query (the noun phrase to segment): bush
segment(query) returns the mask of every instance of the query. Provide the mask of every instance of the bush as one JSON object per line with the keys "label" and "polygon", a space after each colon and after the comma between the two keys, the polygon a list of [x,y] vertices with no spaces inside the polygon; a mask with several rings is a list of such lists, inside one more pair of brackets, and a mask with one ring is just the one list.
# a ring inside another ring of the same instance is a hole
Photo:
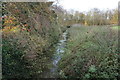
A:
{"label": "bush", "polygon": [[2,8],[3,12],[2,12],[5,17],[2,19],[3,25],[2,29],[3,33],[3,52],[2,50],[3,56],[3,66],[2,64],[3,70],[3,77],[4,79],[15,78],[19,79],[20,78],[27,78],[31,77],[34,78],[41,77],[45,77],[40,75],[45,71],[50,68],[50,61],[51,57],[54,53],[54,45],[57,41],[59,38],[59,27],[60,26],[56,25],[56,13],[52,10],[49,9],[49,8],[52,4],[52,2],[44,3],[8,3],[4,2]]}
{"label": "bush", "polygon": [[3,48],[2,52],[3,56],[3,65],[2,63],[3,69],[3,79],[16,78],[20,79],[23,78],[30,78],[30,77],[34,78],[41,77],[45,77],[41,75],[43,74],[42,73],[50,68],[50,60],[55,51],[54,51],[55,49],[53,45],[56,44],[56,43],[58,39],[59,33],[56,28],[56,30],[54,30],[55,28],[53,28],[54,31],[47,32],[49,33],[45,37],[43,37],[39,34],[30,34],[29,32],[25,31],[19,32],[21,31],[13,32],[9,32],[9,34],[7,33],[3,33],[3,43],[2,41],[3,47],[1,48]]}
{"label": "bush", "polygon": [[26,67],[29,66],[28,62],[23,59],[23,55],[25,54],[24,51],[26,49],[26,45],[25,47],[20,46],[20,44],[19,44],[17,39],[14,39],[14,36],[10,36],[12,37],[3,38],[3,42],[2,53],[2,69],[3,79],[6,78],[4,79],[16,78],[20,79],[18,78],[24,78],[26,77],[27,78],[31,76],[27,73],[30,73],[30,69]]}

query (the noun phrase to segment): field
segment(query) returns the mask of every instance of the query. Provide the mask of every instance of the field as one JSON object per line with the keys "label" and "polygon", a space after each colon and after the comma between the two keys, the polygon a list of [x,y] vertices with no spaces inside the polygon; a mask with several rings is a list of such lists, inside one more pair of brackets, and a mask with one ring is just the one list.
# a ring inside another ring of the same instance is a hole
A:
{"label": "field", "polygon": [[98,26],[90,26],[88,27],[82,26],[74,27],[73,27],[68,30],[69,32],[69,36],[65,53],[64,54],[64,55],[59,63],[59,65],[60,73],[61,77],[70,78],[106,78],[112,78],[116,79],[117,75],[118,77],[118,71],[117,73],[118,67],[118,52],[119,54],[118,47],[118,30],[113,30],[117,28],[116,27],[110,28],[112,27]]}

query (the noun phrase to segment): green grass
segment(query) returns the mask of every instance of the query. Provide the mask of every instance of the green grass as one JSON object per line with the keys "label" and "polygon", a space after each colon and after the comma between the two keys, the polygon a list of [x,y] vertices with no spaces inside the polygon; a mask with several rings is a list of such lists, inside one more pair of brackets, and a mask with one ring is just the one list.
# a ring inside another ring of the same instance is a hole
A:
{"label": "green grass", "polygon": [[118,32],[117,32],[109,27],[98,26],[94,27],[92,26],[86,27],[82,26],[84,27],[73,27],[69,29],[69,34],[70,36],[68,40],[66,50],[63,57],[62,58],[59,63],[59,65],[61,77],[72,78],[76,77],[81,78],[116,78],[117,75],[118,77],[117,69],[118,71],[118,64],[117,59],[118,55],[116,54],[120,53],[118,51]]}
{"label": "green grass", "polygon": [[113,26],[112,29],[116,30],[120,30],[120,26]]}

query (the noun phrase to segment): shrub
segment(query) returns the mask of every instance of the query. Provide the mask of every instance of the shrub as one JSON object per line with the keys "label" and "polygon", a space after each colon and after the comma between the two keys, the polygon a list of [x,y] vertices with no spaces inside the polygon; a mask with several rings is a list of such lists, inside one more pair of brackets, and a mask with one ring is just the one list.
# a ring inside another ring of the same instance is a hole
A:
{"label": "shrub", "polygon": [[18,78],[24,78],[26,77],[27,78],[31,76],[27,73],[30,73],[30,69],[27,68],[27,66],[29,66],[28,62],[23,59],[23,55],[25,54],[24,51],[25,50],[27,46],[21,47],[23,46],[19,46],[21,45],[19,44],[17,39],[13,39],[15,38],[12,36],[11,37],[3,38],[3,40],[2,45],[3,43],[2,52],[2,69],[3,79],[6,78],[4,79],[16,78],[20,79]]}

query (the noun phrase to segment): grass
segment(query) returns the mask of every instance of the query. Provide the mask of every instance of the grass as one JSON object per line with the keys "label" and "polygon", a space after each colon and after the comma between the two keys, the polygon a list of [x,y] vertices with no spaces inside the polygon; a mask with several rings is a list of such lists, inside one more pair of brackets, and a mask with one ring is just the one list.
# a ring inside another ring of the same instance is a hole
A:
{"label": "grass", "polygon": [[120,26],[113,26],[112,29],[116,30],[120,30]]}
{"label": "grass", "polygon": [[117,69],[118,71],[118,64],[117,60],[118,54],[118,33],[119,32],[115,31],[109,27],[98,26],[94,27],[92,26],[86,27],[83,26],[79,27],[73,27],[69,29],[69,34],[70,36],[68,40],[66,50],[63,57],[62,58],[59,63],[59,66],[61,77],[72,78],[76,78],[74,77],[81,78],[116,78],[117,75],[118,77]]}

